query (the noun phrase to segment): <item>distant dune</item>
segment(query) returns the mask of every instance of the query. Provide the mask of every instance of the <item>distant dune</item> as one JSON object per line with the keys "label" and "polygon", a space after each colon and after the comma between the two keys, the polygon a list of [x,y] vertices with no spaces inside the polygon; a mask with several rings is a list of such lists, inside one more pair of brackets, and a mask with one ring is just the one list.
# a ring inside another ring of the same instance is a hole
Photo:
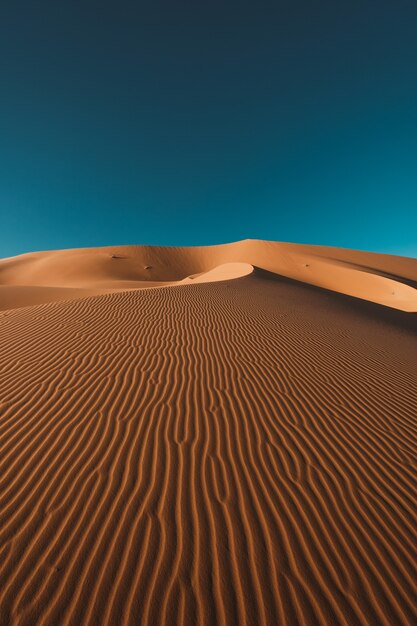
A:
{"label": "distant dune", "polygon": [[0,625],[179,625],[415,625],[417,614],[417,260],[334,248],[248,240],[230,244],[191,248],[128,246],[32,253],[0,260]]}
{"label": "distant dune", "polygon": [[[230,264],[231,277],[236,271],[236,263],[244,263],[295,280],[406,311],[417,312],[417,259],[334,248],[252,240],[245,240],[236,243],[202,247],[123,246],[30,253],[0,261],[1,308],[12,306],[16,297],[17,306],[70,298],[83,294],[59,291],[55,288],[66,289],[88,290],[91,296],[106,291],[159,286],[173,285],[195,275],[200,275],[199,282],[203,280],[201,275],[208,272],[207,280],[213,280],[217,274],[212,272],[216,267]],[[12,286],[25,287],[27,292],[11,290],[9,296],[7,288]],[[223,266],[222,279],[227,279],[227,268]],[[39,287],[56,290],[47,291]]]}

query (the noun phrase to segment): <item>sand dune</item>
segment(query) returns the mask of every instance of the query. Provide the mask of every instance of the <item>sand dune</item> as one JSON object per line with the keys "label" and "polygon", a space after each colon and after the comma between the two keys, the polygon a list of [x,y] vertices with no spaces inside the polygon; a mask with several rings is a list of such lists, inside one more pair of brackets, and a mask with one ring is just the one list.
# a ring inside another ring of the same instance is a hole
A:
{"label": "sand dune", "polygon": [[50,302],[55,302],[80,298],[106,293],[106,289],[91,289],[41,286],[9,285],[0,285],[0,310],[5,310],[13,308],[17,308]]}
{"label": "sand dune", "polygon": [[417,260],[326,248],[249,241],[206,248],[158,248],[120,247],[32,254],[0,261],[0,289],[9,294],[8,309],[0,313],[0,625],[212,625],[409,625],[417,623],[417,315],[397,309],[416,310]]}
{"label": "sand dune", "polygon": [[[299,281],[409,312],[417,312],[417,259],[325,247],[250,240],[214,246],[184,248],[148,246],[119,246],[100,248],[54,251],[27,254],[12,258],[0,260],[0,286],[58,287],[107,291],[173,285],[192,275],[203,274],[225,264],[245,263]],[[28,291],[27,305],[35,303]]]}
{"label": "sand dune", "polygon": [[225,263],[217,266],[211,270],[190,276],[174,284],[183,284],[215,282],[234,279],[249,275],[254,271],[254,267],[247,263],[237,263]]}

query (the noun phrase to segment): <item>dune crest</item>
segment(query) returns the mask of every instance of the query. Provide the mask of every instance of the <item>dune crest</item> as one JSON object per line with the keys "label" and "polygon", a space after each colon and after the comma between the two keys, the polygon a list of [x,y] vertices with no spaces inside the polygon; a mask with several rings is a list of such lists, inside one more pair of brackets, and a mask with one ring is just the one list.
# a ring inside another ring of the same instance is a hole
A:
{"label": "dune crest", "polygon": [[[0,260],[0,284],[4,301],[0,308],[9,308],[4,303],[13,301],[13,292],[8,293],[7,286],[33,287],[24,297],[23,292],[19,294],[17,307],[54,300],[53,290],[49,295],[40,287],[90,290],[90,296],[99,293],[186,283],[189,276],[206,274],[206,280],[218,280],[219,272],[214,272],[214,268],[229,264],[229,270],[239,264],[251,265],[285,277],[408,312],[417,312],[417,260],[407,258],[342,249],[252,240],[246,240],[229,244],[201,247],[120,246],[31,253],[12,258]],[[229,279],[226,270],[223,279]]]}
{"label": "dune crest", "polygon": [[208,271],[187,277],[176,284],[193,284],[211,282],[215,282],[227,280],[231,280],[251,274],[254,270],[253,266],[247,263],[234,263],[230,262],[219,265]]}

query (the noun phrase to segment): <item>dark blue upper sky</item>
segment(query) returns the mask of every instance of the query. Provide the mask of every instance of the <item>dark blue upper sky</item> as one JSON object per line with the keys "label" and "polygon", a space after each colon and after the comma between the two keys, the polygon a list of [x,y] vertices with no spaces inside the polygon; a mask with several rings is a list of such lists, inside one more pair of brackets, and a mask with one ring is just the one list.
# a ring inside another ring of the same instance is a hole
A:
{"label": "dark blue upper sky", "polygon": [[261,2],[143,2],[71,0],[18,0],[0,3],[0,257],[41,249],[133,243],[192,245],[256,238],[334,245],[417,256],[417,0],[279,1],[267,5]]}

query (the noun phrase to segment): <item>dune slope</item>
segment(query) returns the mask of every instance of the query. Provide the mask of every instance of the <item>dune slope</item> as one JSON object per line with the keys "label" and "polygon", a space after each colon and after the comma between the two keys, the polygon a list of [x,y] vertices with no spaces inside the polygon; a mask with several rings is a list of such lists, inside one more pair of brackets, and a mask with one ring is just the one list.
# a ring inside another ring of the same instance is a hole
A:
{"label": "dune slope", "polygon": [[[292,266],[289,259],[253,258],[249,251],[242,262],[267,269],[234,268],[233,279],[140,290],[135,289],[0,312],[0,624],[5,625],[155,624],[338,625],[412,625],[417,621],[417,420],[417,316],[273,275],[274,267]],[[176,281],[233,261],[229,252],[220,258],[189,262],[184,254],[161,279]],[[412,264],[400,263],[390,273],[412,283]],[[119,278],[104,276],[101,284],[135,279],[128,270]],[[378,276],[389,271],[389,261],[379,259]],[[33,270],[32,284],[42,277]],[[66,282],[81,287],[73,277]]]}
{"label": "dune slope", "polygon": [[[417,312],[417,259],[412,259],[387,255],[325,247],[252,240],[246,240],[229,244],[201,247],[120,246],[112,247],[41,252],[0,260],[0,309],[12,307],[16,293],[15,286],[28,287],[24,300],[22,291],[14,306],[26,306],[42,302],[55,301],[53,290],[48,294],[44,287],[89,290],[91,295],[100,292],[179,284],[189,277],[211,272],[218,267],[222,268],[223,278],[227,278],[224,268],[229,265],[231,279],[235,277],[237,264],[251,265],[292,279],[408,312]],[[212,274],[207,280],[213,280]]]}

